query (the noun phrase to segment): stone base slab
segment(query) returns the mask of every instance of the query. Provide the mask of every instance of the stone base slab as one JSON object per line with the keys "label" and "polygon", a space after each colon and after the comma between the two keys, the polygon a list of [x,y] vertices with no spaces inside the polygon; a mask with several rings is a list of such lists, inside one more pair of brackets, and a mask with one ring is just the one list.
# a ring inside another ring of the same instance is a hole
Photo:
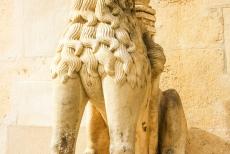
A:
{"label": "stone base slab", "polygon": [[[0,131],[0,153],[3,154],[49,154],[49,149],[51,134],[51,127],[26,126],[11,125],[4,127],[1,126]],[[229,154],[230,148],[230,143],[215,135],[203,130],[196,128],[190,128],[188,134],[188,138],[186,150],[186,154]],[[80,127],[79,139],[76,146],[76,154],[82,154],[86,146],[86,132],[85,127]],[[6,138],[4,141],[4,136]]]}
{"label": "stone base slab", "polygon": [[[51,132],[51,127],[23,126],[12,125],[7,127],[7,131],[6,132],[7,134],[5,142],[4,146],[5,151],[0,151],[1,154],[50,154],[49,148],[50,144]],[[84,150],[86,145],[85,134],[85,128],[81,127],[79,135],[79,139],[77,143],[76,148],[77,149],[76,154],[82,154]],[[3,138],[2,137],[4,136],[1,136],[2,140]],[[1,130],[1,132],[3,131],[5,130]]]}

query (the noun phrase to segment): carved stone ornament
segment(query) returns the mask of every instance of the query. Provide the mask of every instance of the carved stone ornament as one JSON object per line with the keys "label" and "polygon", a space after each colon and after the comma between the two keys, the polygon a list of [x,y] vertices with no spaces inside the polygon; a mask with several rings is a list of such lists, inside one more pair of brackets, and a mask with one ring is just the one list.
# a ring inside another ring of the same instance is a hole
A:
{"label": "carved stone ornament", "polygon": [[175,90],[169,90],[162,92],[159,88],[159,83],[160,75],[164,68],[165,58],[162,48],[154,42],[155,26],[155,10],[148,6],[149,0],[140,0],[135,2],[132,0],[74,0],[73,6],[71,12],[68,25],[57,47],[56,56],[52,65],[52,75],[54,79],[54,93],[55,115],[52,138],[51,149],[51,154],[74,154],[76,141],[83,112],[87,103],[89,104],[88,112],[87,143],[87,148],[84,154],[184,154],[185,150],[187,129],[186,122],[180,98]]}

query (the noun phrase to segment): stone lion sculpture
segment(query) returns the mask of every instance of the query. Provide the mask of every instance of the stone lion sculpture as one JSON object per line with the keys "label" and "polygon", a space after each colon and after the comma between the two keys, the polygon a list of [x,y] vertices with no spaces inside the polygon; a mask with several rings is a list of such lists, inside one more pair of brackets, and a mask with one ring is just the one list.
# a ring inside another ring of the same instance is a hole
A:
{"label": "stone lion sculpture", "polygon": [[52,154],[75,154],[75,145],[80,124],[85,107],[87,103],[89,104],[88,113],[89,111],[88,124],[87,147],[85,154],[181,154],[185,153],[186,138],[187,126],[180,98],[175,90],[169,90],[162,92],[159,88],[159,83],[160,75],[164,68],[165,58],[162,48],[154,42],[154,38],[155,30],[154,26],[155,20],[155,12],[152,8],[148,6],[149,1],[141,0],[135,2],[131,0],[74,0],[73,6],[70,17],[69,23],[59,43],[54,61],[52,67],[52,75],[54,79],[54,93],[55,115],[52,138],[51,151]]}

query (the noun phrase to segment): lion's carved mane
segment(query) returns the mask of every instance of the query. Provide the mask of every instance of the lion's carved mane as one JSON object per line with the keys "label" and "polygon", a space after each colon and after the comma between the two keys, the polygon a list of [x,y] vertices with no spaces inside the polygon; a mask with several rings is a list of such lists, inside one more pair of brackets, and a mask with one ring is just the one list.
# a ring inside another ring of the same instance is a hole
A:
{"label": "lion's carved mane", "polygon": [[[103,0],[75,0],[73,6],[69,24],[64,34],[61,39],[57,49],[56,57],[52,67],[52,73],[53,77],[60,76],[64,84],[69,78],[74,78],[83,66],[87,71],[86,75],[93,80],[99,77],[103,78],[104,75],[112,75],[117,83],[122,84],[126,81],[131,84],[132,87],[146,85],[150,68],[155,76],[163,70],[165,59],[162,49],[159,45],[155,44],[152,38],[154,29],[154,20],[145,19],[143,13],[154,17],[154,11],[149,8],[142,8],[137,6],[136,11],[133,11],[133,2],[125,3],[123,1]],[[144,26],[140,26],[143,24],[143,20],[149,22]],[[151,24],[153,28],[149,30],[148,27],[151,27]],[[126,11],[122,9],[126,7]]]}

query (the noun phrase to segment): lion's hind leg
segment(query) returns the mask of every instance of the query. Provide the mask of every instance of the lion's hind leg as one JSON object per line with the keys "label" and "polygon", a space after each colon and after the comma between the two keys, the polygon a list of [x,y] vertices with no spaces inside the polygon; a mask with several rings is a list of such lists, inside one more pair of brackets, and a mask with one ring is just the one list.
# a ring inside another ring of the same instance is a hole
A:
{"label": "lion's hind leg", "polygon": [[187,133],[187,125],[182,105],[181,100],[177,92],[173,89],[165,90],[162,94],[163,96],[160,103],[160,112],[159,137],[159,153],[162,154],[185,154],[186,139]]}
{"label": "lion's hind leg", "polygon": [[104,119],[100,112],[97,109],[92,103],[89,103],[87,107],[87,147],[84,154],[109,154],[109,140],[108,129]]}

